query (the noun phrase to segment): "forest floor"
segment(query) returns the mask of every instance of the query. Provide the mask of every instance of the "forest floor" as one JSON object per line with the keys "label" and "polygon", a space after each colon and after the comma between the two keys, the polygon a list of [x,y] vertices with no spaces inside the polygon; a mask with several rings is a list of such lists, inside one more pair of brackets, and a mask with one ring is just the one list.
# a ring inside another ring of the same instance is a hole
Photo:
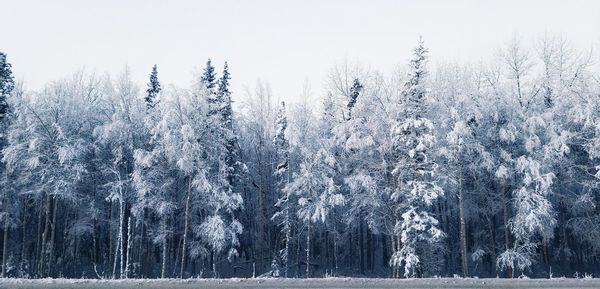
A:
{"label": "forest floor", "polygon": [[567,289],[600,288],[600,279],[568,279],[564,278],[554,279],[485,279],[468,278],[464,279],[457,278],[421,279],[382,279],[348,278],[308,279],[242,279],[238,278],[228,279],[139,279],[117,280],[67,279],[14,279],[6,278],[0,280],[0,288],[30,289],[43,288],[66,289],[129,289],[133,288],[156,289],[160,288],[177,289],[212,289],[227,288],[231,289],[250,288],[294,288],[301,289],[324,288],[332,289],[337,288],[399,289],[451,288],[455,289],[468,288],[518,288],[522,289],[535,288],[556,288]]}

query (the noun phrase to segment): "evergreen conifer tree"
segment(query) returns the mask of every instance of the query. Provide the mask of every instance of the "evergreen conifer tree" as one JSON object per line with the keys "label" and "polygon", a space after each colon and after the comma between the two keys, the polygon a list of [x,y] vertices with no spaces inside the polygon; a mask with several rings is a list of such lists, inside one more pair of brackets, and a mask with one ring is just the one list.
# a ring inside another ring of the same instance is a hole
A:
{"label": "evergreen conifer tree", "polygon": [[348,119],[352,119],[352,110],[355,105],[360,94],[363,88],[363,86],[358,79],[359,78],[355,78],[353,82],[353,84],[350,90],[350,94],[348,104],[347,103],[348,111]]}
{"label": "evergreen conifer tree", "polygon": [[[6,116],[9,110],[7,98],[12,92],[14,88],[14,81],[11,69],[11,64],[6,61],[6,54],[0,52],[0,160],[2,160],[3,154],[3,150],[5,146],[8,123]],[[3,239],[2,268],[1,277],[5,277],[6,273],[7,261],[8,252],[7,252],[9,224],[11,220],[10,215],[10,211],[8,207],[9,201],[7,191],[6,189],[5,192],[0,194],[0,220],[4,224],[0,227],[4,230]],[[4,169],[4,163],[0,161],[0,187],[8,187],[8,179]]]}
{"label": "evergreen conifer tree", "polygon": [[146,93],[147,93],[145,98],[147,107],[149,108],[153,108],[157,102],[157,98],[162,89],[159,80],[158,81],[157,65],[153,65],[152,71],[150,75],[150,82],[148,83],[148,87],[146,91]]}
{"label": "evergreen conifer tree", "polygon": [[390,261],[391,265],[395,267],[404,266],[404,277],[415,277],[422,274],[422,264],[425,255],[429,255],[427,244],[436,243],[444,234],[438,227],[438,220],[430,214],[429,210],[434,201],[443,194],[443,190],[436,184],[433,178],[437,167],[431,152],[435,139],[433,133],[433,123],[426,118],[427,106],[425,95],[426,58],[427,50],[421,40],[414,52],[413,58],[410,62],[409,75],[402,94],[405,102],[404,109],[392,129],[393,149],[396,155],[396,164],[392,173],[395,177],[396,187],[391,197],[398,215],[394,231],[401,238]]}
{"label": "evergreen conifer tree", "polygon": [[2,121],[5,117],[8,112],[8,107],[7,98],[12,92],[15,86],[14,79],[12,75],[11,64],[7,62],[6,58],[6,54],[0,51],[0,121]]}
{"label": "evergreen conifer tree", "polygon": [[212,60],[208,59],[202,75],[200,79],[201,89],[207,90],[205,94],[207,99],[208,107],[208,112],[209,116],[213,116],[219,114],[222,108],[221,105],[220,100],[215,89],[216,84],[217,86],[216,78],[216,74],[214,66],[212,64]]}
{"label": "evergreen conifer tree", "polygon": [[276,205],[280,210],[274,214],[273,219],[277,221],[281,228],[281,232],[284,236],[283,241],[283,247],[280,252],[280,257],[284,266],[284,277],[288,277],[289,257],[289,253],[291,237],[291,213],[290,215],[291,196],[290,191],[283,190],[285,184],[289,183],[289,143],[285,135],[288,125],[285,104],[282,100],[276,119],[276,130],[273,142],[276,152],[277,161],[274,176],[276,177],[278,189],[280,191],[280,195]]}

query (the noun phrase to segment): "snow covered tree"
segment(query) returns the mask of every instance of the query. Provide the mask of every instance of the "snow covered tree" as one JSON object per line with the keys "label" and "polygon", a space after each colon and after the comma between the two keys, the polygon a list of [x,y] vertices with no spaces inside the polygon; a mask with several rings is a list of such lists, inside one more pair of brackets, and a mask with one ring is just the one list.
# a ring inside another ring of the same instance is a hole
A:
{"label": "snow covered tree", "polygon": [[[497,203],[495,196],[491,191],[495,191],[482,184],[478,180],[489,179],[494,168],[494,159],[485,144],[486,119],[482,111],[486,104],[486,99],[480,96],[479,87],[475,85],[478,75],[472,68],[466,68],[455,65],[449,65],[438,68],[431,82],[431,97],[437,101],[431,108],[437,116],[436,134],[440,136],[437,142],[440,183],[445,193],[445,198],[439,203],[442,210],[439,217],[440,225],[448,235],[446,239],[447,252],[446,266],[454,266],[454,260],[459,259],[462,276],[475,275],[481,272],[472,272],[470,268],[483,270],[488,268],[477,268],[481,261],[481,254],[490,255],[497,249],[490,240],[491,236],[489,226],[484,226],[477,220],[488,220],[496,213]],[[474,253],[474,266],[469,265]],[[455,216],[459,221],[457,225],[453,220]],[[483,210],[474,209],[479,207]]]}
{"label": "snow covered tree", "polygon": [[[6,54],[0,51],[0,159],[2,159],[2,151],[6,144],[6,132],[7,134],[9,124],[7,116],[9,112],[8,98],[11,94],[14,88],[14,81],[11,69],[11,64],[6,61]],[[10,211],[15,209],[10,204],[9,197],[7,188],[4,192],[0,193],[0,226],[3,230],[3,247],[2,270],[1,275],[3,278],[6,274],[8,251],[8,230],[14,227],[14,218]],[[8,180],[8,176],[4,168],[4,164],[0,162],[0,185],[5,188],[10,187]]]}
{"label": "snow covered tree", "polygon": [[345,200],[344,196],[339,191],[339,186],[334,179],[337,165],[335,158],[330,152],[321,147],[315,154],[305,156],[306,158],[300,165],[300,171],[293,176],[293,181],[287,184],[284,190],[287,194],[294,193],[298,195],[298,216],[306,225],[306,278],[310,277],[311,231],[312,224],[323,223],[328,221],[332,212],[335,208],[344,204]]}
{"label": "snow covered tree", "polygon": [[396,182],[396,189],[391,196],[399,217],[396,222],[395,232],[400,238],[389,264],[395,267],[404,266],[404,277],[415,277],[427,272],[421,272],[420,265],[424,262],[423,258],[429,249],[426,244],[435,244],[445,235],[438,227],[438,220],[430,213],[429,209],[435,200],[443,195],[443,191],[435,182],[435,174],[437,166],[432,156],[432,149],[435,139],[433,133],[433,124],[427,117],[427,101],[425,84],[427,50],[420,39],[419,45],[415,48],[413,58],[410,62],[408,79],[404,86],[403,95],[405,99],[402,112],[398,116],[392,131],[396,161],[393,172]]}
{"label": "snow covered tree", "polygon": [[[520,156],[517,160],[517,170],[522,176],[522,184],[513,194],[513,202],[515,209],[515,216],[509,220],[510,228],[515,238],[512,248],[505,251],[498,258],[497,262],[498,266],[501,270],[505,269],[514,270],[516,267],[523,271],[532,265],[532,261],[535,250],[538,245],[533,238],[538,235],[544,240],[549,240],[553,235],[553,231],[556,224],[553,207],[547,199],[554,176],[552,173],[542,174],[540,171],[540,164],[536,161],[529,157]],[[514,276],[514,272],[510,275]]]}
{"label": "snow covered tree", "polygon": [[278,225],[270,220],[276,209],[275,204],[278,198],[274,173],[276,164],[275,159],[273,142],[275,123],[274,125],[276,111],[273,111],[272,92],[268,84],[258,81],[253,92],[248,92],[248,99],[241,104],[243,115],[240,119],[240,139],[239,143],[242,149],[240,154],[244,156],[244,163],[248,165],[244,178],[245,183],[243,187],[244,193],[244,208],[243,217],[246,221],[250,230],[246,231],[243,237],[244,241],[243,247],[247,250],[252,250],[251,257],[256,263],[256,273],[271,270],[271,258],[276,256],[276,241],[271,232],[280,232]]}
{"label": "snow covered tree", "polygon": [[[556,175],[551,171],[552,159],[561,158],[562,153],[548,155],[552,150],[546,149],[556,128],[553,124],[551,113],[547,110],[552,108],[549,102],[550,92],[546,87],[544,100],[539,102],[536,96],[538,92],[537,85],[530,83],[528,76],[533,65],[528,57],[528,53],[517,40],[513,39],[506,50],[505,59],[510,77],[516,82],[508,88],[509,96],[513,96],[514,109],[518,127],[504,129],[500,129],[500,138],[513,145],[505,151],[504,159],[510,162],[497,171],[497,176],[512,177],[512,197],[511,202],[514,214],[507,222],[514,239],[511,249],[507,244],[506,250],[498,257],[497,265],[500,270],[509,269],[509,276],[513,277],[515,267],[523,272],[536,262],[535,257],[538,246],[546,243],[553,238],[556,221],[554,209],[549,200],[552,190],[553,181]],[[547,255],[545,248],[541,250]],[[535,105],[543,102],[543,105]]]}
{"label": "snow covered tree", "polygon": [[280,250],[279,254],[284,266],[284,277],[288,277],[288,271],[290,259],[290,248],[292,225],[292,216],[291,212],[293,203],[292,196],[289,191],[284,191],[285,185],[290,182],[289,153],[289,143],[285,133],[288,125],[285,104],[282,100],[275,123],[275,135],[273,139],[273,144],[275,148],[276,160],[276,165],[274,175],[277,180],[277,185],[279,192],[279,197],[275,205],[280,209],[271,218],[277,222],[281,228],[281,232],[284,236],[282,242],[284,248]]}
{"label": "snow covered tree", "polygon": [[223,68],[223,75],[219,78],[217,90],[217,96],[221,103],[220,111],[226,126],[231,129],[233,125],[232,120],[233,122],[233,113],[231,103],[231,92],[229,87],[230,83],[229,82],[231,78],[230,76],[228,64],[226,61]]}
{"label": "snow covered tree", "polygon": [[28,200],[34,203],[40,208],[37,212],[43,223],[39,224],[44,228],[40,232],[40,240],[35,267],[36,276],[54,276],[56,272],[56,262],[61,260],[57,254],[59,249],[56,245],[57,226],[53,225],[56,221],[70,205],[79,202],[82,194],[78,189],[87,171],[85,163],[86,156],[91,149],[91,123],[95,119],[80,117],[84,115],[91,116],[88,109],[91,96],[87,87],[82,84],[81,79],[75,77],[71,79],[63,80],[49,86],[39,95],[26,95],[16,111],[16,117],[9,130],[8,137],[9,145],[5,148],[3,160],[9,173],[22,175],[21,192],[27,195]]}
{"label": "snow covered tree", "polygon": [[[369,83],[361,83],[358,78],[343,74],[335,77],[337,79],[353,79],[348,96],[337,98],[343,101],[340,106],[344,109],[342,119],[336,119],[329,110],[333,109],[332,105],[325,102],[327,106],[323,120],[324,134],[328,136],[332,145],[328,148],[335,157],[340,167],[336,177],[341,183],[341,190],[346,198],[346,206],[342,209],[337,209],[337,215],[348,216],[344,222],[331,222],[328,229],[333,234],[334,244],[334,261],[337,273],[338,250],[339,237],[355,236],[357,245],[356,251],[357,259],[347,255],[342,257],[348,258],[358,266],[360,274],[366,274],[367,270],[374,271],[373,257],[375,253],[373,233],[383,229],[387,226],[379,223],[388,212],[383,204],[389,201],[384,192],[385,174],[382,145],[386,138],[385,134],[377,133],[383,127],[388,127],[388,123],[384,122],[385,115],[381,109],[377,88]],[[328,87],[336,94],[344,95],[344,91],[337,88],[334,81]],[[361,79],[372,79],[371,75],[361,72],[360,67],[350,70],[361,74]],[[333,126],[328,133],[327,128],[328,124]],[[345,244],[352,248],[353,244]]]}
{"label": "snow covered tree", "polygon": [[229,86],[230,75],[227,62],[225,62],[222,76],[219,80],[217,92],[217,98],[220,115],[221,130],[225,148],[224,155],[224,170],[226,185],[230,188],[227,190],[235,190],[241,176],[244,167],[239,158],[238,137],[234,129],[234,123],[231,93]]}
{"label": "snow covered tree", "polygon": [[156,104],[158,101],[158,96],[162,89],[160,83],[158,79],[157,65],[154,65],[151,72],[149,82],[147,85],[146,95],[145,98],[146,104],[148,108],[153,108]]}
{"label": "snow covered tree", "polygon": [[222,108],[216,91],[217,82],[215,68],[212,64],[211,59],[208,59],[201,75],[199,84],[201,89],[205,91],[205,96],[207,99],[207,103],[209,107],[209,115],[213,115],[217,114]]}
{"label": "snow covered tree", "polygon": [[[7,62],[6,56],[7,55],[0,51],[0,122],[5,118],[8,111],[8,104],[7,99],[11,94],[15,86],[11,68],[11,64]],[[3,128],[5,124],[2,124]]]}
{"label": "snow covered tree", "polygon": [[[119,77],[111,96],[115,105],[111,108],[109,121],[102,125],[97,126],[94,130],[94,135],[96,139],[96,145],[97,162],[106,182],[102,185],[106,190],[106,201],[117,203],[119,215],[116,226],[116,242],[112,268],[112,278],[127,278],[130,270],[130,255],[127,250],[131,240],[127,236],[129,220],[127,219],[130,214],[130,208],[135,199],[135,191],[132,178],[134,167],[134,151],[146,145],[142,140],[149,134],[144,125],[143,105],[138,102],[139,94],[138,87],[131,81],[129,71],[127,67]],[[154,107],[155,103],[153,98],[146,98],[146,107]],[[159,85],[157,91],[161,91]]]}

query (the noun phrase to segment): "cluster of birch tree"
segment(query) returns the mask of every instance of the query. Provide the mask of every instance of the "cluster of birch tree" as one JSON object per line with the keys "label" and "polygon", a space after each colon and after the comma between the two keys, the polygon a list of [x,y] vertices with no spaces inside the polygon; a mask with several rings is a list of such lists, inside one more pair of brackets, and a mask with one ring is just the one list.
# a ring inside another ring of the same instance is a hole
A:
{"label": "cluster of birch tree", "polygon": [[600,81],[591,53],[577,51],[563,38],[547,36],[527,46],[513,39],[493,61],[480,65],[428,64],[429,51],[420,40],[409,61],[390,76],[347,62],[334,65],[325,79],[325,94],[316,96],[307,85],[292,105],[276,99],[268,84],[259,82],[233,103],[227,62],[218,74],[210,59],[191,88],[161,87],[157,65],[152,68],[145,91],[132,81],[126,68],[118,77],[81,72],[50,83],[39,91],[28,91],[14,81],[6,55],[0,52],[0,217],[2,277],[168,278],[251,276],[294,277],[360,276],[406,277],[459,276],[542,277],[600,272]]}

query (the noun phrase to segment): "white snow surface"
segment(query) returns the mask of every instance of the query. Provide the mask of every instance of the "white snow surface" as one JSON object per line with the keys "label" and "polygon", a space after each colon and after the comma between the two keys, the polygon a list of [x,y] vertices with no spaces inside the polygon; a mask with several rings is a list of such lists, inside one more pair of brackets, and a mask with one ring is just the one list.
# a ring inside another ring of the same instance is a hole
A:
{"label": "white snow surface", "polygon": [[559,288],[563,289],[588,288],[600,288],[600,279],[570,279],[566,278],[550,279],[493,279],[459,278],[403,279],[350,278],[303,279],[265,278],[241,279],[243,278],[221,279],[135,279],[111,280],[87,279],[28,279],[0,278],[0,288],[26,288],[30,289],[45,288],[68,289],[72,288],[101,289],[117,289],[142,288],[146,289],[161,288],[177,289],[182,288],[194,288],[198,289],[209,288],[304,288],[308,289],[313,288],[367,288],[371,289],[404,288],[519,288],[525,289],[530,288]]}

